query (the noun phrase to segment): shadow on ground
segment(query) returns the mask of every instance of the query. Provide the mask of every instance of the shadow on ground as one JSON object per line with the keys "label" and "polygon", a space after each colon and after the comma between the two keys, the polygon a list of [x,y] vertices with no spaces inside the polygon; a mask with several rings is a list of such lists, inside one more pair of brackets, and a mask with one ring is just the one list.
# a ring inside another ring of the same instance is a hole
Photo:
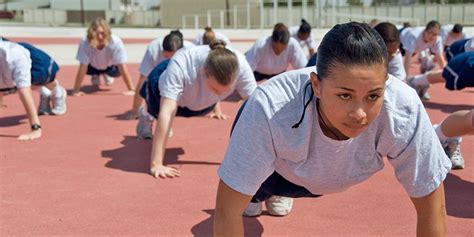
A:
{"label": "shadow on ground", "polygon": [[[106,167],[130,172],[149,173],[150,165],[150,158],[152,146],[152,140],[140,140],[134,136],[125,136],[121,143],[124,146],[110,150],[105,150],[101,152],[102,157],[111,158],[111,160],[105,164]],[[167,148],[165,153],[164,162],[165,165],[219,165],[221,164],[216,162],[196,161],[185,161],[179,160],[179,156],[185,153],[181,147]]]}
{"label": "shadow on ground", "polygon": [[[24,119],[27,119],[25,114],[21,115],[18,115],[6,117],[0,117],[0,127],[9,127],[14,126],[25,123],[27,121]],[[24,120],[26,121],[21,121]]]}
{"label": "shadow on ground", "polygon": [[[208,218],[198,223],[191,228],[192,235],[198,237],[202,237],[213,236],[213,229],[214,209],[207,209],[203,211],[210,215]],[[244,217],[244,236],[256,237],[262,235],[264,230],[262,225],[257,218],[253,217]]]}
{"label": "shadow on ground", "polygon": [[445,187],[445,193],[447,214],[456,217],[474,219],[474,207],[473,203],[474,197],[474,183],[462,179],[458,176],[454,174],[457,171],[451,171],[446,179],[444,183]]}
{"label": "shadow on ground", "polygon": [[446,113],[452,113],[461,110],[471,110],[473,106],[468,104],[442,104],[434,102],[426,101],[424,102],[423,103],[426,109],[432,109],[439,110]]}

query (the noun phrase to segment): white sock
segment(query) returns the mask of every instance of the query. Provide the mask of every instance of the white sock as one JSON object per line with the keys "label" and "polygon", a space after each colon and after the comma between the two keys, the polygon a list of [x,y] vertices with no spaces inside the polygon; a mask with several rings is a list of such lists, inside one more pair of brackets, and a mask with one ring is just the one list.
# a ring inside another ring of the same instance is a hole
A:
{"label": "white sock", "polygon": [[430,84],[427,78],[427,73],[424,74],[418,75],[417,75],[413,77],[412,82],[415,86],[428,86]]}
{"label": "white sock", "polygon": [[445,136],[441,129],[441,124],[437,124],[433,125],[433,126],[438,137],[441,143],[442,144],[444,144],[447,140],[449,138]]}
{"label": "white sock", "polygon": [[52,90],[51,91],[52,96],[57,97],[62,97],[64,92],[62,87],[60,86],[59,82],[56,82],[56,87]]}
{"label": "white sock", "polygon": [[52,91],[50,90],[45,86],[41,86],[40,89],[40,94],[44,96],[47,96],[48,97],[52,95]]}

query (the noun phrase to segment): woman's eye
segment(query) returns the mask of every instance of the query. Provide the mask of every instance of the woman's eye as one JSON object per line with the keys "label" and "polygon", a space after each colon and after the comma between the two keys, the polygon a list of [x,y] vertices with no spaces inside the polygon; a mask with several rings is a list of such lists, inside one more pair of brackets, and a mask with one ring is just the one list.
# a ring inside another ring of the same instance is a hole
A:
{"label": "woman's eye", "polygon": [[347,100],[351,98],[351,95],[349,94],[339,94],[338,97],[344,100]]}
{"label": "woman's eye", "polygon": [[375,95],[369,95],[368,100],[372,101],[376,101],[379,97],[380,99],[380,95],[373,94]]}

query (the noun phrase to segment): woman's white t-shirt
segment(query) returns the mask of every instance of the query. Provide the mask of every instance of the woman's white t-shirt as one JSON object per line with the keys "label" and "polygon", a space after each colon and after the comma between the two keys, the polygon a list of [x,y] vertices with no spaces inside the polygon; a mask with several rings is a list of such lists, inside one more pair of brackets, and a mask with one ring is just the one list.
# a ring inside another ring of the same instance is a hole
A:
{"label": "woman's white t-shirt", "polygon": [[114,65],[123,64],[127,61],[127,57],[123,42],[118,36],[112,34],[109,42],[106,47],[100,50],[91,46],[86,38],[81,39],[77,53],[76,59],[82,64],[86,65],[90,65],[95,68],[100,70],[104,70],[109,67]]}

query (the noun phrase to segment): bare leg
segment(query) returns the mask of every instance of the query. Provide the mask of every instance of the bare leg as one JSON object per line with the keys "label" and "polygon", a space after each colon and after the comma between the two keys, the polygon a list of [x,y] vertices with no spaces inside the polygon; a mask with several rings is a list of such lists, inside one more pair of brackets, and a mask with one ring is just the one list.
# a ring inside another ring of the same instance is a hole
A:
{"label": "bare leg", "polygon": [[453,113],[443,120],[440,126],[443,133],[446,137],[457,137],[469,134],[474,135],[473,110],[462,110]]}

